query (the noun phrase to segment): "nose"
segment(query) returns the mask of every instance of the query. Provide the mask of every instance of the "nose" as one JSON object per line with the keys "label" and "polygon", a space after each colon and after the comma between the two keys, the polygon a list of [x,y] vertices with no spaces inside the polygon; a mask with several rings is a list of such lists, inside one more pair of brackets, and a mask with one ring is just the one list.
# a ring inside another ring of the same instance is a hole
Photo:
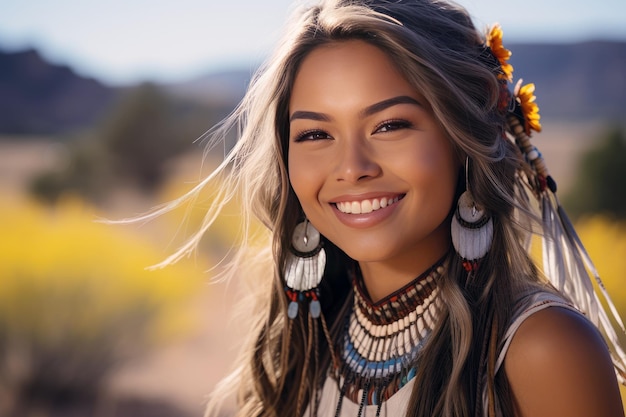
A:
{"label": "nose", "polygon": [[337,181],[345,181],[355,183],[370,178],[374,178],[381,174],[381,167],[376,161],[375,153],[368,145],[366,141],[354,139],[342,141],[342,145],[338,150],[336,156],[336,177]]}

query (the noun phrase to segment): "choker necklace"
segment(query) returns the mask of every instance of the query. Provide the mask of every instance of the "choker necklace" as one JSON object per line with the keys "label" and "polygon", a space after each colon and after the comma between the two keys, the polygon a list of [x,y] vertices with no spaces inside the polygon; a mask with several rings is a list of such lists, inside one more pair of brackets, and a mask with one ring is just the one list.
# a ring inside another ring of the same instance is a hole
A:
{"label": "choker necklace", "polygon": [[339,352],[341,364],[335,375],[340,388],[340,396],[336,410],[336,417],[340,415],[342,402],[344,397],[359,405],[358,417],[362,415],[363,407],[369,405],[378,405],[378,416],[382,404],[412,379],[416,374],[418,358],[436,323],[441,307],[437,282],[443,271],[443,258],[429,269],[404,287],[375,303],[371,301],[360,277],[355,273],[352,278],[354,293],[354,305],[346,321],[343,335],[340,339]]}

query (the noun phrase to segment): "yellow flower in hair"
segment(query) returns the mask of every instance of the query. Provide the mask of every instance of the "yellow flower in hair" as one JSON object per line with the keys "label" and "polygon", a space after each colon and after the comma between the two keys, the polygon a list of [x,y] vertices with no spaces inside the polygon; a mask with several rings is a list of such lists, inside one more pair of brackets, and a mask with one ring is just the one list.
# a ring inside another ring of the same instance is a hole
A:
{"label": "yellow flower in hair", "polygon": [[537,132],[540,132],[542,128],[539,119],[540,121],[539,106],[535,103],[536,97],[534,94],[535,89],[535,85],[531,83],[521,86],[521,79],[517,86],[515,95],[519,101],[524,119],[524,127],[526,134],[530,136],[530,131],[533,130]]}
{"label": "yellow flower in hair", "polygon": [[512,53],[504,47],[502,42],[503,32],[500,25],[496,24],[492,26],[486,38],[486,44],[491,50],[493,54],[499,61],[503,73],[499,77],[512,82],[513,66],[507,62],[510,58]]}

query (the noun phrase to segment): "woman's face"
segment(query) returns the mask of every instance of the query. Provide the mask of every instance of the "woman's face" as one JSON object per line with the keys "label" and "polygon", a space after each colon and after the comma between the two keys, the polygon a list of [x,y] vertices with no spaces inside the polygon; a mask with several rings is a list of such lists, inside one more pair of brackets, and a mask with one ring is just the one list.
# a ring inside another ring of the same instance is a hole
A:
{"label": "woman's face", "polygon": [[422,96],[402,77],[386,54],[376,47],[361,40],[334,43],[316,48],[304,59],[296,76],[289,105],[290,124],[288,166],[291,184],[307,217],[320,232],[352,258],[360,262],[392,262],[396,265],[409,265],[422,256],[438,259],[450,248],[449,230],[446,220],[453,203],[459,168],[452,147]]}

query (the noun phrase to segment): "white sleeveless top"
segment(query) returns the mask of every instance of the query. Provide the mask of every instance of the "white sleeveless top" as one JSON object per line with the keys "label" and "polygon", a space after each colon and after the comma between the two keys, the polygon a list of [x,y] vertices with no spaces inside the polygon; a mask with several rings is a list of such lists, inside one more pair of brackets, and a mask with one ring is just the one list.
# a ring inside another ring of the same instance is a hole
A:
{"label": "white sleeveless top", "polygon": [[[501,368],[513,337],[523,322],[533,314],[549,307],[562,307],[579,312],[573,306],[558,296],[547,292],[537,292],[522,298],[517,305],[512,321],[500,345],[495,371],[496,374]],[[380,417],[401,417],[406,414],[415,379],[413,379],[382,404],[380,411]],[[328,376],[320,395],[317,417],[334,417],[339,400],[340,394],[338,383],[334,378]],[[357,417],[360,406],[347,398],[343,398],[339,417]],[[377,415],[378,405],[364,405],[361,413],[362,417],[373,417]],[[485,389],[483,395],[483,416],[487,416],[488,395]],[[309,410],[303,416],[308,416]],[[498,409],[496,415],[501,415]]]}

